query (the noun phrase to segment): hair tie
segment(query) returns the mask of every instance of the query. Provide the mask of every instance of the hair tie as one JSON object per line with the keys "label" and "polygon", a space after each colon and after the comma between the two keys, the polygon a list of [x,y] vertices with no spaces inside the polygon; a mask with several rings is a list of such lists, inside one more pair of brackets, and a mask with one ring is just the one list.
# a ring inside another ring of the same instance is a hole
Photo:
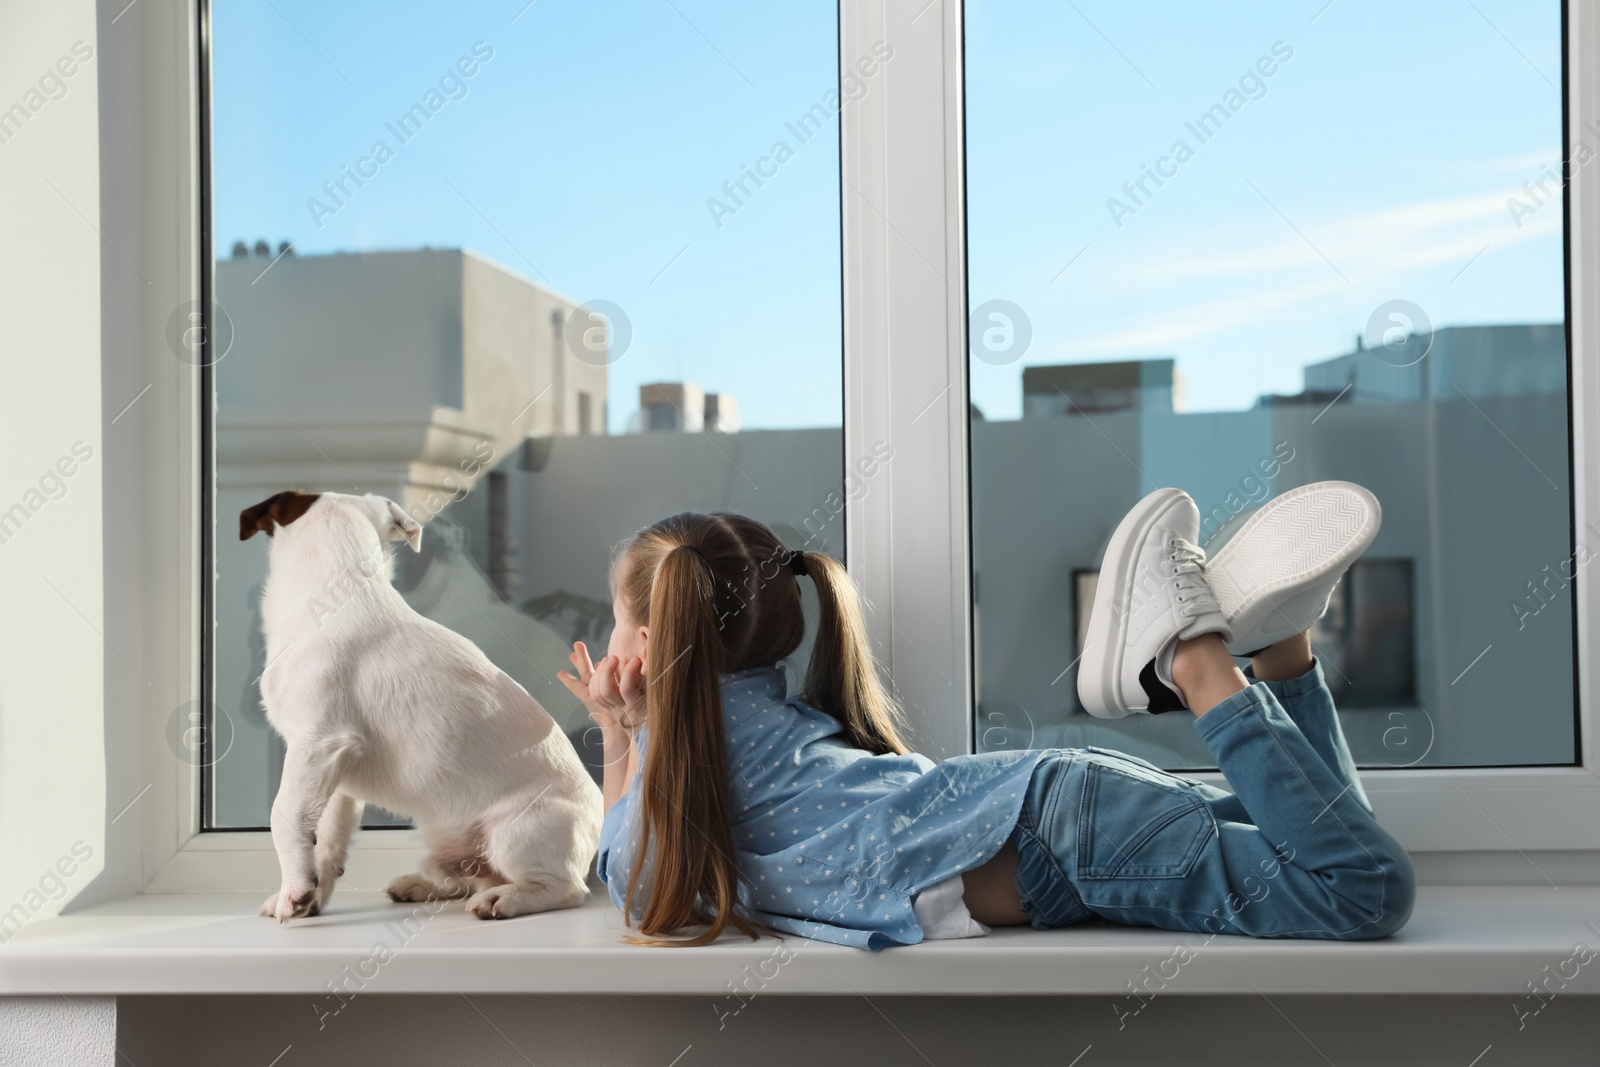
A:
{"label": "hair tie", "polygon": [[787,562],[788,569],[796,576],[807,576],[809,572],[804,561],[803,553],[799,552],[791,553]]}

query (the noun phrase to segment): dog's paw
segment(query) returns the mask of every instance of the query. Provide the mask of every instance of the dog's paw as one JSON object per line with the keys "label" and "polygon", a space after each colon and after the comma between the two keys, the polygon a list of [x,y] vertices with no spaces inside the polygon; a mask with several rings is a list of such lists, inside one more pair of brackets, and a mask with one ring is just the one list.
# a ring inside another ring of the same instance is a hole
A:
{"label": "dog's paw", "polygon": [[306,887],[296,890],[287,887],[268,897],[261,909],[260,914],[265,917],[275,917],[280,923],[287,922],[290,918],[312,917],[320,914],[321,902],[316,887]]}
{"label": "dog's paw", "polygon": [[563,888],[532,883],[514,883],[495,886],[474,894],[467,902],[467,910],[481,919],[504,919],[531,913],[573,907],[582,903],[585,893],[582,887]]}
{"label": "dog's paw", "polygon": [[522,893],[516,885],[500,885],[478,892],[468,899],[466,909],[480,919],[499,919],[512,917],[527,909],[518,907]]}
{"label": "dog's paw", "polygon": [[420,875],[412,874],[395,878],[385,887],[385,891],[393,901],[401,903],[419,903],[448,898],[434,883]]}

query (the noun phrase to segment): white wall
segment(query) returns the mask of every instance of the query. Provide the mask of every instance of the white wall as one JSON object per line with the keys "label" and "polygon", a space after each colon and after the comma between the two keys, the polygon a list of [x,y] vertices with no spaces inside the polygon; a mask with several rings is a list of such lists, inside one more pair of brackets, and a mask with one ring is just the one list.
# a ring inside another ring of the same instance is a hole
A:
{"label": "white wall", "polygon": [[82,998],[10,998],[0,998],[0,1063],[22,1067],[112,1067],[117,1062],[116,1037],[116,1000],[110,997]]}
{"label": "white wall", "polygon": [[461,292],[466,410],[489,421],[498,431],[513,430],[517,436],[579,433],[579,392],[589,394],[591,405],[590,433],[605,434],[604,409],[607,399],[607,364],[577,358],[567,339],[564,326],[559,334],[550,318],[557,312],[565,324],[578,305],[492,260],[469,251],[461,253],[462,288]]}
{"label": "white wall", "polygon": [[[139,685],[139,677],[102,641],[102,477],[108,440],[102,431],[100,287],[102,270],[131,270],[99,236],[100,200],[97,97],[100,60],[93,2],[64,0],[52,4],[0,4],[0,110],[19,103],[78,41],[94,56],[78,65],[58,100],[38,95],[39,109],[0,148],[0,202],[5,204],[4,242],[0,249],[0,323],[4,323],[0,391],[0,512],[20,503],[32,513],[0,549],[0,743],[0,914],[21,903],[30,913],[51,914],[61,902],[36,890],[49,871],[81,839],[94,855],[65,881],[76,892],[98,872],[104,847],[105,776],[101,711],[108,684]],[[93,454],[53,494],[39,493],[40,479],[80,443]],[[57,813],[47,821],[37,817],[42,807]]]}

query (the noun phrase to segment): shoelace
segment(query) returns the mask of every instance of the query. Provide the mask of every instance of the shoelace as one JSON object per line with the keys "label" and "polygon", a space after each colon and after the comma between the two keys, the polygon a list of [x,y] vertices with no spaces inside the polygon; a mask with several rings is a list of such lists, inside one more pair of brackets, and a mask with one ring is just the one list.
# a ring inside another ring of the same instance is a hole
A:
{"label": "shoelace", "polygon": [[1172,566],[1172,581],[1179,594],[1174,598],[1179,606],[1179,612],[1186,618],[1194,618],[1209,613],[1221,614],[1221,607],[1203,577],[1204,551],[1185,539],[1173,537],[1168,559]]}

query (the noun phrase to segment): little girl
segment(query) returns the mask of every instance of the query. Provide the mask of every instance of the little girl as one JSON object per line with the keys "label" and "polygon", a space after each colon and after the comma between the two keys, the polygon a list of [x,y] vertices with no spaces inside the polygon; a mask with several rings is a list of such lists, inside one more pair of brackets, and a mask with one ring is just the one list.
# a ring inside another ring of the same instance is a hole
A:
{"label": "little girl", "polygon": [[[706,945],[731,928],[755,939],[765,928],[868,949],[989,933],[993,925],[1061,926],[1097,918],[1177,930],[1334,939],[1382,938],[1407,922],[1415,891],[1409,857],[1372,817],[1306,632],[1323,610],[1339,577],[1377,532],[1377,500],[1349,483],[1319,483],[1282,494],[1254,515],[1208,565],[1196,545],[1200,513],[1188,495],[1173,488],[1150,494],[1121,523],[1106,550],[1080,669],[1079,692],[1089,712],[1107,717],[1188,709],[1233,792],[1167,773],[1137,758],[1094,747],[992,752],[933,761],[906,748],[899,711],[881,683],[868,645],[856,590],[841,565],[821,552],[791,552],[766,525],[734,514],[679,514],[650,526],[624,545],[611,570],[615,623],[608,655],[595,665],[580,641],[562,678],[603,730],[605,815],[597,872],[641,944]],[[801,695],[790,699],[779,662],[799,648],[805,632],[799,581],[813,582],[820,607],[817,632]],[[1252,658],[1243,674],[1229,652]]]}

